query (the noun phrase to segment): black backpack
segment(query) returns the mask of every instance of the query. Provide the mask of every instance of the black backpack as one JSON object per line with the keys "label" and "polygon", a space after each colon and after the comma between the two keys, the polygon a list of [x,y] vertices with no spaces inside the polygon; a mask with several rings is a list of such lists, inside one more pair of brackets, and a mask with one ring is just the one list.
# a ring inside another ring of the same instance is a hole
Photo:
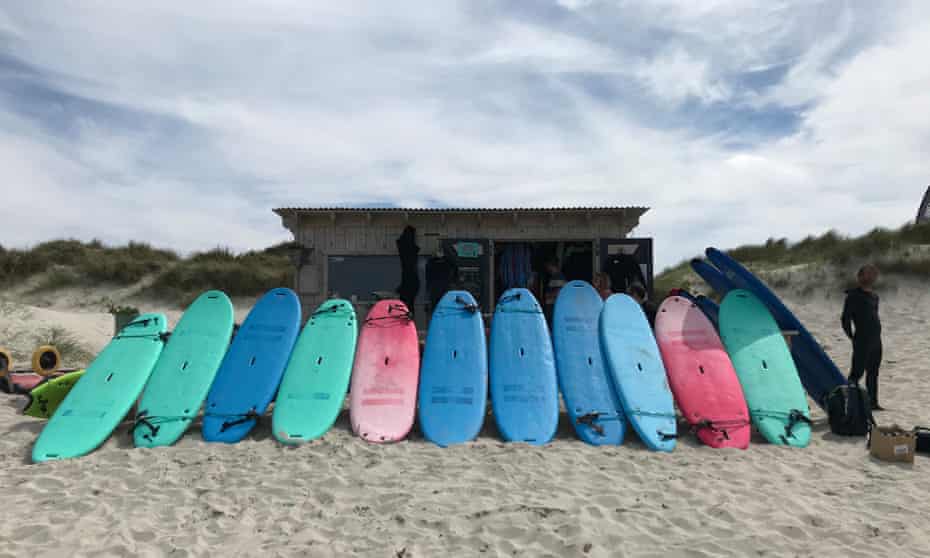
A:
{"label": "black backpack", "polygon": [[867,434],[875,423],[871,410],[870,400],[865,389],[857,385],[842,385],[833,389],[826,397],[826,408],[831,432],[838,435],[849,436],[863,436]]}

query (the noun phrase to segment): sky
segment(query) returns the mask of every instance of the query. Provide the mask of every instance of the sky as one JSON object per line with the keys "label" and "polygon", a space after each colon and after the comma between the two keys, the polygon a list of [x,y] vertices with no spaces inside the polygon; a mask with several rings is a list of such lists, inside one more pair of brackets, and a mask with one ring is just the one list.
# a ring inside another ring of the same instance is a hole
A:
{"label": "sky", "polygon": [[616,205],[652,207],[633,234],[654,237],[657,268],[672,265],[712,245],[724,248],[784,237],[795,240],[831,229],[855,235],[877,226],[897,227],[913,219],[930,175],[930,1],[897,0],[510,1],[250,1],[69,2],[34,0],[0,2],[0,177],[4,247],[26,247],[51,238],[98,238],[113,244],[137,240],[186,252],[224,246],[243,251],[290,239],[272,207],[371,204],[419,207]]}

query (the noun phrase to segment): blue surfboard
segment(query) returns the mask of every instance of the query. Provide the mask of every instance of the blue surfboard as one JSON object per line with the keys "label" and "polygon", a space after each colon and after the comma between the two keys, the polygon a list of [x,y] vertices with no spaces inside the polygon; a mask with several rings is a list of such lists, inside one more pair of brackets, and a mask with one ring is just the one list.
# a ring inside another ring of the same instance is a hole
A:
{"label": "blue surfboard", "polygon": [[472,295],[466,291],[449,291],[441,299],[433,312],[430,322],[421,367],[418,403],[420,426],[425,438],[443,447],[473,440],[479,433],[485,419],[488,388],[488,365],[485,332],[480,309]]}
{"label": "blue surfboard", "polygon": [[222,362],[207,396],[202,431],[204,440],[231,443],[238,442],[255,426],[257,418],[264,414],[276,393],[297,336],[301,317],[300,303],[295,293],[286,287],[269,290],[254,306],[235,336]]}
{"label": "blue surfboard", "polygon": [[677,424],[673,397],[668,382],[666,372],[658,346],[649,323],[641,307],[634,299],[624,294],[613,294],[606,302],[601,316],[599,331],[608,367],[619,395],[622,406],[632,426],[646,446],[653,450],[670,451],[674,449],[677,435]]}
{"label": "blue surfboard", "polygon": [[495,421],[502,437],[507,441],[542,445],[551,441],[557,429],[559,414],[558,387],[555,360],[550,334],[540,305],[529,290],[521,288],[506,290],[498,301],[491,326],[490,345],[490,395]]}
{"label": "blue surfboard", "polygon": [[699,258],[693,258],[690,263],[692,270],[698,275],[721,297],[731,290],[736,288],[730,280],[718,269],[713,265]]}
{"label": "blue surfboard", "polygon": [[804,388],[813,400],[821,407],[825,407],[825,397],[836,387],[846,383],[846,379],[820,345],[797,318],[767,286],[750,271],[726,254],[713,248],[707,248],[706,253],[708,258],[726,277],[736,287],[751,292],[766,306],[782,330],[796,330],[799,334],[791,341],[790,350]]}
{"label": "blue surfboard", "polygon": [[555,303],[552,330],[557,369],[558,381],[568,413],[577,434],[585,442],[595,445],[614,445],[622,443],[626,427],[623,411],[607,370],[598,333],[598,323],[603,304],[603,300],[594,288],[584,281],[575,280],[566,284],[560,291]]}

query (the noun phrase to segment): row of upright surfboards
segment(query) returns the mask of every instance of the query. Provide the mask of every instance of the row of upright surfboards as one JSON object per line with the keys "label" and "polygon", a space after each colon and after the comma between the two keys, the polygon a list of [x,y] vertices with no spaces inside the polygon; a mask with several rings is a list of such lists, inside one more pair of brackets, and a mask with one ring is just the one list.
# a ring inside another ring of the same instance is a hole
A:
{"label": "row of upright surfboards", "polygon": [[559,421],[559,390],[578,437],[595,445],[621,444],[629,423],[649,449],[671,451],[678,435],[673,393],[684,418],[702,441],[713,447],[748,447],[751,421],[773,443],[804,446],[810,435],[806,398],[779,328],[764,305],[746,290],[728,292],[719,310],[720,333],[695,303],[682,295],[667,298],[658,311],[655,337],[639,305],[626,295],[612,295],[605,303],[588,283],[573,280],[562,289],[555,305],[551,335],[537,300],[525,289],[508,290],[498,301],[487,346],[482,317],[472,296],[466,291],[447,292],[434,311],[421,360],[416,329],[407,308],[397,299],[377,302],[359,328],[350,302],[336,299],[325,302],[310,317],[299,336],[300,304],[291,289],[274,289],[257,302],[230,344],[234,314],[228,296],[218,291],[205,292],[187,309],[169,338],[162,314],[144,314],[126,326],[90,365],[53,414],[32,450],[35,462],[86,454],[102,444],[139,399],[132,433],[136,446],[152,447],[173,444],[203,411],[202,432],[205,441],[237,442],[252,429],[274,399],[272,430],[278,440],[289,445],[319,438],[331,428],[342,409],[349,384],[352,431],[365,440],[378,443],[402,440],[410,431],[417,414],[424,437],[442,446],[475,439],[485,421],[488,394],[499,433],[506,440],[542,445],[553,438]]}

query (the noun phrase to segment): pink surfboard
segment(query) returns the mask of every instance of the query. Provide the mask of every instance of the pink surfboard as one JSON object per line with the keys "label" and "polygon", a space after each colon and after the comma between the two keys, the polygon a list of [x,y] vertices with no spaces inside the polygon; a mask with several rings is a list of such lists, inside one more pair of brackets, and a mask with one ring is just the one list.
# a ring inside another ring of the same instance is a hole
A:
{"label": "pink surfboard", "polygon": [[701,310],[685,297],[673,296],[664,300],[657,313],[655,334],[666,368],[670,386],[680,411],[702,442],[714,448],[730,447],[744,449],[748,448],[751,432],[750,417],[739,379],[727,353],[713,325]]}
{"label": "pink surfboard", "polygon": [[376,303],[363,322],[358,341],[351,381],[350,402],[350,414],[353,431],[364,440],[375,443],[395,442],[404,439],[413,425],[416,407],[420,359],[417,331],[406,306],[400,300],[384,300]]}

